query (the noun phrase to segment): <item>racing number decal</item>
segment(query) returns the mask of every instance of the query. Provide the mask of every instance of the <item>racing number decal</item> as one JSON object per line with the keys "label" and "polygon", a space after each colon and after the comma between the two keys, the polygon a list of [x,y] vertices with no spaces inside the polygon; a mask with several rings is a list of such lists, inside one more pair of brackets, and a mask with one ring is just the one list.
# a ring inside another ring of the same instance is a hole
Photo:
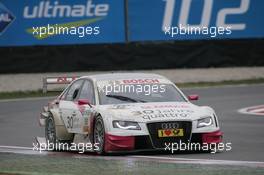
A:
{"label": "racing number decal", "polygon": [[72,129],[73,127],[73,116],[67,116],[67,126],[65,127]]}
{"label": "racing number decal", "polygon": [[81,126],[80,120],[78,116],[74,111],[72,114],[72,115],[66,117],[66,121],[65,124],[67,129],[71,130],[71,132],[75,132],[77,128],[77,131]]}

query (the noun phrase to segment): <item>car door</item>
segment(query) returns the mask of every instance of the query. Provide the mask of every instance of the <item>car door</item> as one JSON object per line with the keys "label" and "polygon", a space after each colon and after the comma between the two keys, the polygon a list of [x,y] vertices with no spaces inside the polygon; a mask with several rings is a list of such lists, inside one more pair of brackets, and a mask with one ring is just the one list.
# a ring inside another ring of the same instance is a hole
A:
{"label": "car door", "polygon": [[81,113],[79,110],[77,102],[79,94],[83,84],[84,80],[82,79],[75,81],[68,89],[68,90],[65,95],[65,97],[60,100],[59,107],[61,118],[66,128],[69,133],[80,133],[80,125],[81,121],[79,120],[80,118]]}
{"label": "car door", "polygon": [[79,132],[84,134],[88,134],[91,132],[92,128],[92,123],[95,112],[94,108],[91,106],[95,104],[95,95],[93,86],[92,82],[88,80],[84,80],[84,82],[82,88],[78,97],[78,107],[81,114],[82,115],[78,115],[80,123],[80,128],[83,129]]}

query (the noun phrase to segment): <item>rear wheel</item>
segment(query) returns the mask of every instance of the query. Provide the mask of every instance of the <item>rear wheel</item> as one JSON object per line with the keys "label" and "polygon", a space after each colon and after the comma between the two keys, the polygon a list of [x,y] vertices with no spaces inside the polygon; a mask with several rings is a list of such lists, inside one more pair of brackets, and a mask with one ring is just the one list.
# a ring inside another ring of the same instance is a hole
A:
{"label": "rear wheel", "polygon": [[96,146],[95,151],[99,154],[104,154],[105,137],[105,131],[104,124],[103,120],[101,116],[98,116],[95,120],[94,130],[93,135],[94,133],[94,144],[96,144]]}
{"label": "rear wheel", "polygon": [[[54,120],[52,116],[50,116],[46,119],[45,128],[45,135],[47,146],[51,147],[52,146],[53,146],[53,149],[51,150],[55,150],[55,145],[57,141],[56,135],[56,131],[55,124]],[[51,145],[52,143],[53,145]]]}

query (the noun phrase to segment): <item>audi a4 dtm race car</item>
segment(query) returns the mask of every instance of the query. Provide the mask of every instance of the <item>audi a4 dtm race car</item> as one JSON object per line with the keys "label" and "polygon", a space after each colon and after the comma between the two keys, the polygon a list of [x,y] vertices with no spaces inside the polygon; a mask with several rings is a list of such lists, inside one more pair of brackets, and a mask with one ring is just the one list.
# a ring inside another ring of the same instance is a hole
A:
{"label": "audi a4 dtm race car", "polygon": [[[102,154],[104,153],[149,150],[164,150],[167,143],[198,143],[217,144],[222,141],[222,133],[220,130],[217,116],[212,108],[205,106],[198,106],[191,103],[190,100],[198,100],[198,95],[185,96],[181,90],[172,82],[162,76],[154,74],[132,73],[114,73],[112,74],[101,74],[81,77],[71,82],[63,92],[59,96],[44,107],[39,119],[40,125],[45,127],[45,142],[54,144],[63,143],[77,144],[80,143],[88,143],[92,145],[90,150]],[[39,143],[44,141],[39,139]]]}

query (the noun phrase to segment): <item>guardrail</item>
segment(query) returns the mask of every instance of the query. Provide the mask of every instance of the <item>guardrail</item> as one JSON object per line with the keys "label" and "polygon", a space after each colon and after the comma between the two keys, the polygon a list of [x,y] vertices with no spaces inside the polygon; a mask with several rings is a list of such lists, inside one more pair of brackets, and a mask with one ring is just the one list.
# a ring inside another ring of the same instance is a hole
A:
{"label": "guardrail", "polygon": [[48,91],[48,85],[57,85],[68,84],[75,80],[76,79],[80,77],[76,76],[72,76],[70,77],[47,77],[43,78],[43,87],[42,89],[43,93],[47,93]]}

